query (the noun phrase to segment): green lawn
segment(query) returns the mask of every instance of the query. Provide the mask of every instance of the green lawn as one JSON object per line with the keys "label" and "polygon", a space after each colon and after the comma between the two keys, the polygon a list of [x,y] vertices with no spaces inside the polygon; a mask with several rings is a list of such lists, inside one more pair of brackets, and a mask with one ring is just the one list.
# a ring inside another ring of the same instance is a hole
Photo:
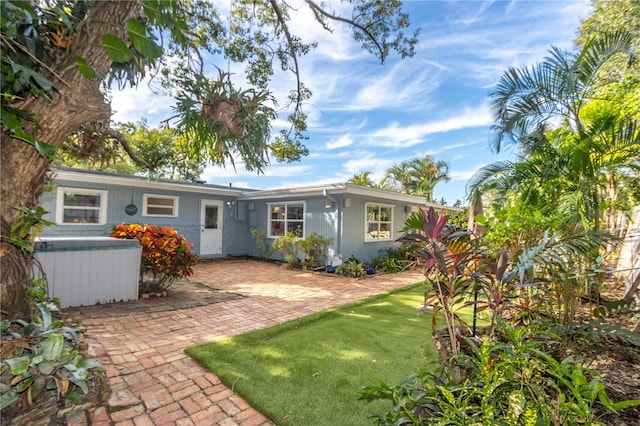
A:
{"label": "green lawn", "polygon": [[432,345],[430,315],[416,311],[423,301],[424,285],[414,285],[405,288],[262,330],[208,344],[187,348],[186,353],[217,375],[228,385],[254,407],[280,425],[371,425],[375,421],[367,416],[389,410],[388,402],[379,401],[370,403],[358,400],[361,386],[375,384],[379,379],[393,385],[437,357]]}

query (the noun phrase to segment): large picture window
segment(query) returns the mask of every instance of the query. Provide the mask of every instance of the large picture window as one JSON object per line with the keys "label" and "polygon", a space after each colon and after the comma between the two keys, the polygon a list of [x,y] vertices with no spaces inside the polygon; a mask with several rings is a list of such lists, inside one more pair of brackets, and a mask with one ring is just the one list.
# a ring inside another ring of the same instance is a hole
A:
{"label": "large picture window", "polygon": [[382,241],[388,241],[393,239],[393,205],[387,205],[377,204],[371,203],[367,203],[365,209],[365,242]]}
{"label": "large picture window", "polygon": [[143,194],[143,216],[153,216],[176,217],[178,216],[178,205],[179,197],[166,196],[151,194]]}
{"label": "large picture window", "polygon": [[268,204],[269,213],[268,228],[268,233],[269,237],[277,237],[283,235],[288,232],[292,232],[301,239],[304,235],[305,204],[301,202],[291,202],[289,203]]}
{"label": "large picture window", "polygon": [[56,221],[59,224],[77,225],[106,224],[107,191],[93,190],[89,189],[67,188],[59,187],[57,190],[57,198]]}

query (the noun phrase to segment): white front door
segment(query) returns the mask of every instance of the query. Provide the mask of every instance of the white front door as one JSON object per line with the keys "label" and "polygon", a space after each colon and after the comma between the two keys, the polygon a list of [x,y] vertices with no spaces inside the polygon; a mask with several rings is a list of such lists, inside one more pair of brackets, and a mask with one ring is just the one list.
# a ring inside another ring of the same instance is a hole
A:
{"label": "white front door", "polygon": [[200,255],[222,254],[222,243],[223,205],[222,201],[216,200],[201,200],[201,222]]}

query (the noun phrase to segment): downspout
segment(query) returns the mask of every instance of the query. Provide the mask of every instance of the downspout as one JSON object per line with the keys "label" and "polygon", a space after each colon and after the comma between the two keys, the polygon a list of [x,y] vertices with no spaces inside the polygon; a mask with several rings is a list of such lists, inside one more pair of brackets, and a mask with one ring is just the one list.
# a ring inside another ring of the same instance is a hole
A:
{"label": "downspout", "polygon": [[338,205],[337,211],[336,232],[336,240],[337,254],[342,260],[343,248],[342,244],[343,222],[343,204],[341,201]]}
{"label": "downspout", "polygon": [[329,200],[333,203],[339,204],[335,198],[328,194],[327,189],[323,189],[323,196]]}

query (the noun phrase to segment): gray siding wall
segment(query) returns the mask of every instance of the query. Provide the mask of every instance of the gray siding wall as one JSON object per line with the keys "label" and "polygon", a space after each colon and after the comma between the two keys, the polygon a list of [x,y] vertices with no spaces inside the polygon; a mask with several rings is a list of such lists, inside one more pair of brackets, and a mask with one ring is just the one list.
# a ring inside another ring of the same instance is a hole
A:
{"label": "gray siding wall", "polygon": [[[223,197],[207,194],[194,193],[175,191],[160,191],[156,189],[136,188],[91,183],[56,181],[58,186],[73,188],[103,190],[108,192],[106,224],[102,225],[60,225],[53,227],[47,227],[42,231],[42,236],[62,237],[83,236],[109,236],[113,227],[123,222],[130,223],[150,224],[173,227],[180,234],[193,244],[192,250],[195,254],[200,254],[200,203],[202,199],[219,199],[223,201],[223,237],[222,254],[214,257],[230,255],[242,255],[247,254],[250,235],[245,221],[238,220],[237,205],[227,206],[227,201],[235,201],[234,197]],[[143,194],[152,194],[179,197],[178,217],[142,216]],[[57,187],[51,191],[44,193],[42,199],[42,207],[50,213],[44,217],[48,220],[55,222],[56,218],[56,205]],[[125,207],[132,202],[132,196],[134,204],[138,207],[138,212],[130,216],[125,213]]]}
{"label": "gray siding wall", "polygon": [[395,241],[365,242],[364,236],[365,230],[365,207],[367,202],[378,203],[390,205],[394,205],[393,214],[393,240],[398,239],[402,234],[398,231],[403,228],[408,215],[405,211],[405,204],[391,202],[387,200],[364,199],[351,197],[351,207],[344,207],[344,220],[342,256],[344,262],[352,255],[364,262],[370,262],[372,259],[381,254],[380,250],[399,245]]}
{"label": "gray siding wall", "polygon": [[[326,197],[317,197],[305,199],[295,198],[279,200],[283,202],[306,201],[305,222],[305,236],[315,231],[333,240],[333,245],[329,252],[329,260],[334,255],[339,255],[344,262],[352,255],[365,262],[369,262],[375,257],[380,255],[380,250],[399,245],[393,241],[365,242],[364,238],[365,222],[365,206],[367,202],[375,202],[394,205],[393,222],[394,240],[401,236],[399,230],[403,228],[408,215],[405,211],[405,204],[388,202],[388,200],[379,200],[350,197],[350,207],[345,207],[344,197],[332,195],[334,201],[331,208],[325,207]],[[254,210],[247,211],[248,227],[257,227],[267,231],[268,221],[268,200],[254,201]],[[252,237],[249,237],[248,251],[249,255],[257,255],[255,241]],[[279,259],[279,254],[275,254],[273,258]],[[303,258],[302,252],[298,257]],[[274,239],[268,239],[272,243]]]}
{"label": "gray siding wall", "polygon": [[[329,259],[336,253],[339,242],[338,235],[339,228],[338,228],[340,213],[339,208],[339,203],[333,203],[332,208],[326,208],[325,204],[326,200],[324,197],[303,198],[299,197],[293,197],[276,201],[262,200],[252,201],[254,205],[254,209],[247,212],[247,222],[249,229],[255,227],[267,231],[269,210],[268,204],[278,203],[299,202],[305,202],[305,227],[304,231],[305,237],[313,232],[316,232],[324,236],[333,240],[333,244],[329,250]],[[248,244],[248,254],[256,256],[257,254],[255,241],[249,233]],[[272,256],[275,260],[281,258],[277,252]],[[299,256],[302,260],[305,256],[299,252]],[[269,241],[271,245],[274,239],[270,237]]]}
{"label": "gray siding wall", "polygon": [[250,254],[250,248],[249,244],[252,239],[250,232],[246,214],[248,208],[246,202],[236,202],[236,205],[229,207],[224,204],[224,213],[225,217],[223,221],[223,255],[246,255]]}

